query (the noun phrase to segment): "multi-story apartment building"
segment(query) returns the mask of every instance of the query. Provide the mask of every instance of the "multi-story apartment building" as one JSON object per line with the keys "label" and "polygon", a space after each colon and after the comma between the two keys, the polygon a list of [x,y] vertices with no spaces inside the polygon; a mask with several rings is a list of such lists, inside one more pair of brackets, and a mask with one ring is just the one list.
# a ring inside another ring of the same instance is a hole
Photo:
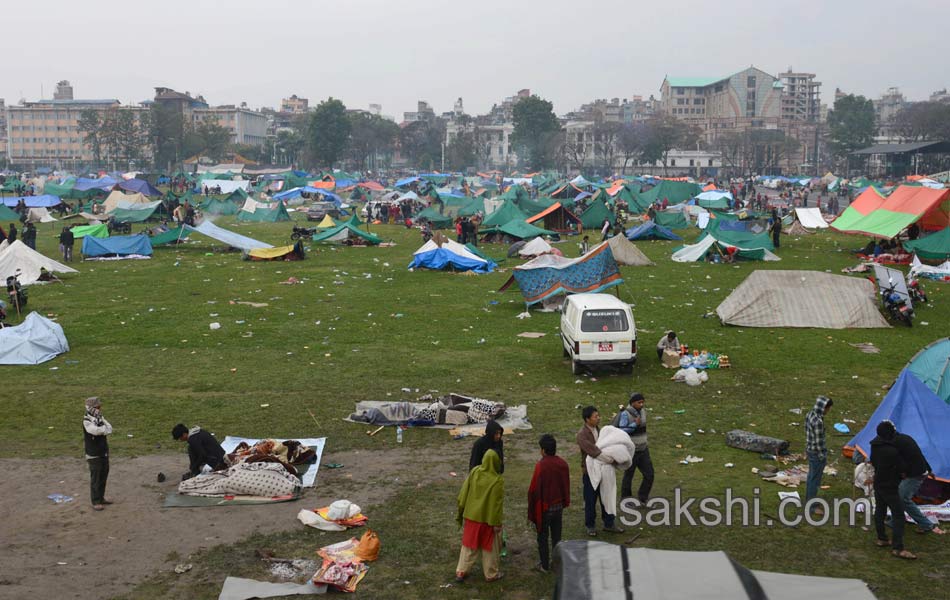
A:
{"label": "multi-story apartment building", "polygon": [[875,112],[877,127],[878,125],[878,135],[890,138],[895,134],[895,118],[902,110],[910,104],[906,99],[898,87],[889,87],[878,99],[872,100]]}
{"label": "multi-story apartment building", "polygon": [[65,169],[77,169],[95,162],[93,151],[84,143],[84,134],[79,129],[79,123],[82,112],[93,109],[102,117],[109,111],[131,111],[137,120],[149,109],[144,105],[130,106],[123,105],[116,99],[74,99],[70,82],[62,81],[58,85],[53,99],[44,99],[6,107],[5,115],[8,130],[6,149],[10,163],[20,168],[33,169],[40,167],[51,167]]}
{"label": "multi-story apartment building", "polygon": [[821,108],[820,103],[820,82],[815,81],[815,74],[793,72],[790,66],[788,71],[779,75],[783,86],[781,98],[781,119],[789,121],[806,122],[813,123],[819,121]]}
{"label": "multi-story apartment building", "polygon": [[947,88],[943,88],[942,90],[938,90],[931,94],[928,101],[933,102],[946,104],[950,104],[950,92],[948,92]]}
{"label": "multi-story apartment building", "polygon": [[294,94],[287,98],[282,99],[280,107],[280,112],[284,113],[299,114],[307,113],[309,109],[309,100],[306,98],[300,98]]}
{"label": "multi-story apartment building", "polygon": [[417,110],[414,112],[403,112],[403,119],[404,123],[410,123],[418,121],[426,121],[434,119],[436,115],[433,108],[425,101],[421,100],[417,102]]}
{"label": "multi-story apartment building", "polygon": [[268,117],[266,113],[251,110],[243,102],[240,106],[224,105],[214,107],[196,108],[192,110],[193,122],[197,124],[208,119],[214,120],[219,125],[230,130],[232,143],[238,144],[259,146],[263,145],[267,133]]}

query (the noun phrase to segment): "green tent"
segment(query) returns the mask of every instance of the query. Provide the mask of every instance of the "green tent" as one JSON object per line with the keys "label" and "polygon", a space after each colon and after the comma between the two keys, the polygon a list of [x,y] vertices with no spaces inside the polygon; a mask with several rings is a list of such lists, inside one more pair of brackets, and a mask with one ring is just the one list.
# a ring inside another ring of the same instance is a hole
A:
{"label": "green tent", "polygon": [[472,216],[478,213],[485,214],[485,210],[484,199],[480,197],[476,197],[469,200],[459,209],[458,214],[460,216]]}
{"label": "green tent", "polygon": [[243,204],[245,200],[247,200],[249,196],[246,191],[240,188],[237,188],[224,199],[229,202],[238,203]]}
{"label": "green tent", "polygon": [[727,199],[723,197],[724,198],[712,199],[697,199],[697,205],[703,208],[708,209],[720,209],[720,210],[729,208],[729,203]]}
{"label": "green tent", "polygon": [[153,235],[150,238],[150,242],[153,247],[164,245],[176,242],[179,240],[187,239],[188,235],[187,231],[183,231],[184,227],[179,227],[165,232]]}
{"label": "green tent", "polygon": [[568,207],[573,204],[573,199],[561,201],[550,197],[540,197],[536,199],[526,198],[515,202],[521,211],[531,216],[544,211],[557,202],[561,202],[562,206]]}
{"label": "green tent", "polygon": [[114,219],[116,223],[136,223],[143,222],[150,218],[161,204],[157,204],[148,208],[140,209],[124,209],[116,208],[108,214]]}
{"label": "green tent", "polygon": [[465,246],[468,250],[477,256],[487,261],[498,262],[491,258],[485,254],[476,246],[471,243],[466,243]]}
{"label": "green tent", "polygon": [[19,221],[20,215],[9,207],[4,204],[0,203],[0,226],[5,222],[10,222]]}
{"label": "green tent", "polygon": [[453,219],[450,215],[441,214],[435,206],[429,206],[415,215],[414,220],[418,222],[419,220],[424,219],[428,220],[434,229],[442,229],[452,227]]}
{"label": "green tent", "polygon": [[689,226],[689,222],[684,213],[681,211],[670,212],[658,211],[655,216],[655,220],[657,224],[670,229],[684,229]]}
{"label": "green tent", "polygon": [[364,231],[353,225],[352,226],[348,221],[335,227],[319,233],[315,234],[312,239],[313,242],[319,242],[343,244],[349,239],[356,237],[365,241],[370,245],[377,245],[381,243],[382,239],[370,233]]}
{"label": "green tent", "polygon": [[278,202],[277,207],[272,209],[264,208],[258,206],[254,212],[250,212],[243,210],[239,210],[237,214],[237,221],[244,222],[272,222],[290,221],[291,218],[282,200]]}
{"label": "green tent", "polygon": [[75,239],[80,239],[88,235],[89,236],[99,238],[104,238],[109,237],[108,225],[100,223],[101,224],[91,225],[77,226],[70,228],[73,234]]}
{"label": "green tent", "polygon": [[556,232],[551,231],[540,228],[528,223],[522,219],[514,219],[502,225],[481,229],[479,235],[504,235],[519,239],[528,239],[544,235],[557,235]]}
{"label": "green tent", "polygon": [[522,211],[512,200],[506,199],[504,203],[487,217],[482,223],[482,227],[488,228],[496,226],[500,226],[513,220],[525,220],[531,216]]}
{"label": "green tent", "polygon": [[[669,204],[677,204],[688,200],[702,193],[702,188],[698,184],[681,181],[677,181],[661,180],[658,184],[649,190],[635,194],[635,203],[637,208],[644,211],[654,202],[661,201],[665,198]],[[630,204],[632,209],[635,204]]]}
{"label": "green tent", "polygon": [[234,215],[238,213],[241,208],[233,202],[212,198],[209,199],[201,203],[199,206],[202,212],[208,215],[213,215],[217,216],[222,215]]}
{"label": "green tent", "polygon": [[757,233],[745,230],[739,231],[728,229],[723,229],[721,226],[722,221],[718,219],[711,219],[708,224],[704,234],[698,239],[702,239],[708,234],[712,234],[715,239],[730,245],[750,250],[757,249],[766,249],[770,251],[774,250],[774,246],[767,230]]}
{"label": "green tent", "polygon": [[512,200],[518,202],[529,199],[529,194],[521,185],[512,185],[503,193],[499,197],[505,200]]}
{"label": "green tent", "polygon": [[950,259],[950,227],[948,227],[916,240],[904,242],[903,246],[907,250],[916,253],[918,257],[931,260],[943,260]]}
{"label": "green tent", "polygon": [[615,216],[606,205],[604,199],[598,199],[589,206],[580,217],[584,228],[587,229],[597,229],[601,228],[605,219],[609,219],[612,224],[615,220]]}

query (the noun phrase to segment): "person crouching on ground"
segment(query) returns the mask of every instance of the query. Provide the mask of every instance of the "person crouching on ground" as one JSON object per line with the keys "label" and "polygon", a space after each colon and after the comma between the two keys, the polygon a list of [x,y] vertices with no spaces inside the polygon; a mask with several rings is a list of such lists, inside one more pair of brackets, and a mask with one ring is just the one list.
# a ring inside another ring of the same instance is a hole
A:
{"label": "person crouching on ground", "polygon": [[[874,518],[877,537],[875,544],[880,547],[892,546],[892,553],[895,557],[912,560],[918,558],[914,554],[904,549],[903,540],[905,517],[904,507],[899,494],[902,465],[900,452],[895,442],[897,434],[896,429],[891,421],[883,420],[876,428],[877,437],[870,442],[871,450],[870,461],[874,469],[874,485],[875,507]],[[892,515],[892,541],[888,540],[885,527],[885,519],[888,508]]]}
{"label": "person crouching on ground", "polygon": [[107,436],[112,434],[113,429],[110,423],[102,416],[101,407],[101,402],[98,397],[90,397],[85,400],[85,413],[83,418],[84,440],[85,455],[90,473],[90,485],[92,508],[97,511],[102,511],[105,506],[113,503],[104,497],[109,472],[109,454]]}
{"label": "person crouching on ground", "polygon": [[657,342],[657,353],[658,359],[662,360],[663,355],[665,350],[669,349],[670,350],[679,353],[681,349],[681,345],[675,332],[670,330]]}
{"label": "person crouching on ground", "polygon": [[[556,455],[556,439],[548,433],[540,437],[541,458],[536,464],[528,492],[528,520],[536,525],[540,560],[537,569],[546,574],[550,569],[550,559],[551,553],[561,539],[563,509],[570,505],[570,485],[569,468],[566,462]],[[550,549],[547,543],[550,533]]]}
{"label": "person crouching on ground", "polygon": [[176,440],[186,442],[190,461],[189,471],[183,474],[182,481],[198,475],[204,472],[210,472],[225,464],[225,452],[215,438],[208,432],[203,430],[198,426],[190,428],[180,423],[172,429],[172,437]]}
{"label": "person crouching on ground", "polygon": [[503,515],[504,483],[500,471],[500,459],[497,453],[490,449],[485,452],[482,463],[473,469],[465,480],[458,496],[457,524],[463,527],[462,544],[456,571],[456,582],[460,583],[464,581],[477,558],[481,553],[483,571],[486,581],[491,582],[501,579],[503,575],[499,570],[502,538],[501,534]]}

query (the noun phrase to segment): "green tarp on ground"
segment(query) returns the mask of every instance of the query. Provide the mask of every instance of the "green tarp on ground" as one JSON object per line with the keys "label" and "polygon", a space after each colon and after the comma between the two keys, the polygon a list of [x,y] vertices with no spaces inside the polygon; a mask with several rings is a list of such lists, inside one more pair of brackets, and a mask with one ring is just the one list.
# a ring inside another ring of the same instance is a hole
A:
{"label": "green tarp on ground", "polygon": [[448,215],[442,214],[433,206],[429,206],[417,214],[413,219],[418,222],[422,219],[428,220],[435,229],[442,229],[450,227],[453,222],[453,218]]}
{"label": "green tarp on ground", "polygon": [[689,226],[689,222],[683,211],[669,212],[656,212],[655,219],[657,224],[670,229],[684,229]]}
{"label": "green tarp on ground", "polygon": [[513,220],[525,220],[531,216],[522,211],[513,201],[509,199],[504,202],[499,208],[486,217],[482,224],[483,229],[503,225]]}
{"label": "green tarp on ground", "polygon": [[211,198],[200,204],[200,208],[202,212],[208,215],[221,215],[228,216],[237,214],[241,208],[233,202]]}
{"label": "green tarp on ground", "polygon": [[905,249],[911,252],[916,253],[919,258],[931,260],[939,260],[950,259],[950,227],[948,227],[919,239],[905,242],[903,245]]}
{"label": "green tarp on ground", "polygon": [[598,199],[591,204],[580,216],[582,224],[585,229],[600,229],[605,219],[609,219],[612,224],[615,220],[615,215],[606,205],[604,199]]}
{"label": "green tarp on ground", "polygon": [[237,215],[237,221],[246,222],[275,222],[290,221],[291,218],[283,202],[279,201],[277,207],[272,209],[264,208],[258,206],[254,212],[249,212],[244,210],[240,210]]}
{"label": "green tarp on ground", "polygon": [[645,211],[653,202],[662,201],[665,197],[670,205],[684,202],[702,193],[702,188],[698,184],[681,181],[677,181],[661,180],[657,185],[646,191],[635,194],[635,203],[640,210]]}
{"label": "green tarp on ground", "polygon": [[322,242],[343,244],[347,240],[355,237],[363,240],[370,245],[377,245],[381,243],[382,239],[370,233],[364,231],[353,225],[348,222],[345,222],[331,229],[315,234],[312,239],[313,242]]}
{"label": "green tarp on ground", "polygon": [[77,226],[70,228],[73,234],[75,239],[80,239],[86,236],[101,238],[109,237],[109,233],[107,225],[103,223],[92,225]]}
{"label": "green tarp on ground", "polygon": [[150,236],[151,245],[154,247],[176,242],[181,239],[182,240],[187,239],[188,233],[182,233],[183,227],[179,227],[168,231]]}

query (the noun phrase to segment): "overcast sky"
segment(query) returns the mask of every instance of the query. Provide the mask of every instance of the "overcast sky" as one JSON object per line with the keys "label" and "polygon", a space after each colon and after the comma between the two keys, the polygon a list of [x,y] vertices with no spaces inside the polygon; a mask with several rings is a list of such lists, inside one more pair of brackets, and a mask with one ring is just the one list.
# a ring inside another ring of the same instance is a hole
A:
{"label": "overcast sky", "polygon": [[875,98],[888,87],[897,86],[912,100],[926,99],[933,91],[950,86],[950,59],[947,54],[946,24],[950,21],[950,0],[842,0],[779,2],[732,0],[709,1],[553,0],[265,0],[171,0],[144,2],[124,0],[33,0],[4,6],[4,64],[0,94],[9,104],[51,96],[54,85],[63,78],[73,82],[76,98],[113,98],[132,103],[152,97],[155,85],[202,94],[210,103],[276,107],[290,93],[309,98],[312,105],[332,94],[353,109],[378,103],[398,120],[422,98],[438,112],[450,111],[456,98],[463,97],[466,112],[478,115],[523,87],[554,102],[556,113],[563,114],[592,99],[657,94],[664,76],[726,76],[751,64],[774,75],[789,68],[817,74],[822,85],[822,102],[833,103],[834,87]]}

